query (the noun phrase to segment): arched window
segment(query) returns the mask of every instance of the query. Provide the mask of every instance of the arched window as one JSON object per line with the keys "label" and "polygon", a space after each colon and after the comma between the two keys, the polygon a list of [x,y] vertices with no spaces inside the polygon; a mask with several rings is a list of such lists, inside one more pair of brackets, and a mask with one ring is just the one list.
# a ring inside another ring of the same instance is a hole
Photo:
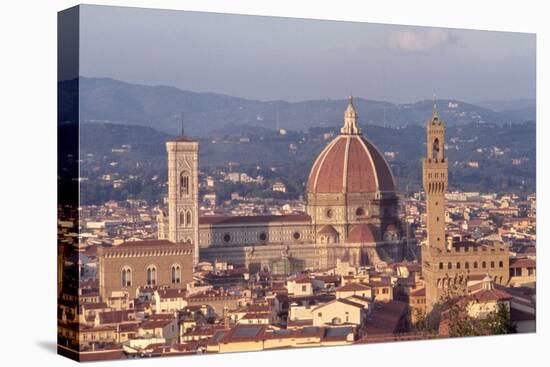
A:
{"label": "arched window", "polygon": [[460,269],[461,267],[461,266],[460,262],[457,262],[456,265],[456,269]]}
{"label": "arched window", "polygon": [[356,216],[364,216],[365,214],[365,210],[361,207],[360,207],[356,209]]}
{"label": "arched window", "polygon": [[154,266],[149,266],[147,269],[147,285],[150,286],[155,286],[156,284],[156,278],[157,276],[156,271],[156,267]]}
{"label": "arched window", "polygon": [[433,143],[432,150],[433,148],[432,153],[433,159],[435,159],[437,161],[440,149],[440,146],[438,138],[436,138]]}
{"label": "arched window", "polygon": [[180,175],[180,194],[183,195],[189,195],[190,189],[190,180],[189,173],[187,172],[182,172]]}
{"label": "arched window", "polygon": [[473,263],[474,268],[478,269],[476,268],[478,268],[478,263],[476,262]]}
{"label": "arched window", "polygon": [[181,268],[180,266],[176,264],[171,267],[171,280],[172,284],[177,284],[181,283]]}
{"label": "arched window", "polygon": [[447,267],[448,269],[452,269],[452,263],[450,262],[448,262]]}
{"label": "arched window", "polygon": [[469,269],[469,262],[465,262],[465,269]]}
{"label": "arched window", "polygon": [[499,261],[499,268],[503,268],[503,261]]}
{"label": "arched window", "polygon": [[482,268],[486,268],[486,263],[484,260],[482,263]]}
{"label": "arched window", "polygon": [[492,261],[490,263],[491,268],[494,268],[495,267],[495,263],[496,262]]}
{"label": "arched window", "polygon": [[185,214],[184,212],[180,212],[179,217],[179,222],[180,226],[184,226],[185,224]]}
{"label": "arched window", "polygon": [[187,227],[191,227],[192,225],[191,213],[192,212],[188,211],[186,213],[186,225]]}
{"label": "arched window", "polygon": [[132,272],[130,268],[128,267],[124,267],[121,272],[122,287],[130,287],[132,284]]}
{"label": "arched window", "polygon": [[440,270],[443,269],[443,264],[441,261],[439,264],[439,268]]}

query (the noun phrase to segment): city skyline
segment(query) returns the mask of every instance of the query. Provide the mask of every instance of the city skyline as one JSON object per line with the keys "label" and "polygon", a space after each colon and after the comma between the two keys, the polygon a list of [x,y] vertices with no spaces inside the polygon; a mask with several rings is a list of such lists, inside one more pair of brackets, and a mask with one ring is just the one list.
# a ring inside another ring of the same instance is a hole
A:
{"label": "city skyline", "polygon": [[[65,64],[78,66],[79,74],[92,77],[58,83],[58,161],[57,346],[59,354],[81,361],[193,355],[536,332],[537,247],[536,134],[533,106],[494,111],[458,101],[489,95],[495,98],[527,96],[534,92],[533,35],[353,23],[90,6],[84,5],[61,12],[60,24],[80,34],[79,55],[61,51],[60,72]],[[184,89],[202,92],[211,88],[231,96],[251,95],[255,101],[118,82],[135,78],[155,84],[191,86]],[[260,102],[256,100],[284,95],[286,99],[333,95],[340,100],[312,103]],[[353,97],[414,98],[429,93],[422,103],[393,105]],[[438,107],[432,92],[460,94]],[[176,136],[172,132],[175,120],[181,125]],[[116,80],[95,78],[108,74]]]}

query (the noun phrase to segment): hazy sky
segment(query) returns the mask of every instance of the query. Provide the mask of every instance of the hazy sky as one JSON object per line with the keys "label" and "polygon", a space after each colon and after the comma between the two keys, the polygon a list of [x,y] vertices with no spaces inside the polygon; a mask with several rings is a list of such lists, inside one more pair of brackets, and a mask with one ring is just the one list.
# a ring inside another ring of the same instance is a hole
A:
{"label": "hazy sky", "polygon": [[81,75],[91,77],[109,77],[129,82],[151,85],[166,85],[199,92],[214,92],[252,99],[267,100],[282,99],[292,101],[312,99],[340,99],[350,94],[368,99],[387,100],[393,102],[411,102],[431,98],[435,92],[438,98],[447,98],[473,102],[484,100],[501,100],[535,98],[535,57],[536,43],[534,34],[480,31],[283,18],[96,6],[83,6],[81,10]]}

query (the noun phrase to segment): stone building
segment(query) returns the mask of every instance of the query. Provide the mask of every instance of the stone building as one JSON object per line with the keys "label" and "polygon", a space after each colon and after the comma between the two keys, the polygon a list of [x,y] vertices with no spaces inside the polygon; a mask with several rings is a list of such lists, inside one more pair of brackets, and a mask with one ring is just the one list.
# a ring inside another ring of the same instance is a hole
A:
{"label": "stone building", "polygon": [[141,287],[148,287],[165,286],[177,289],[185,289],[188,283],[192,282],[193,262],[193,247],[189,244],[176,244],[167,240],[149,240],[141,241],[126,242],[117,246],[98,248],[99,286],[101,299],[105,300],[115,292],[127,292],[131,299],[137,297],[137,290]]}
{"label": "stone building", "polygon": [[398,201],[395,182],[389,166],[380,152],[361,132],[357,124],[358,117],[351,96],[344,117],[344,123],[339,135],[327,145],[314,162],[306,185],[307,209],[305,213],[284,215],[240,216],[199,216],[197,209],[197,165],[198,143],[183,137],[167,143],[169,172],[168,211],[160,214],[158,218],[158,237],[169,239],[176,242],[189,241],[195,245],[196,260],[213,262],[217,260],[252,267],[268,267],[273,260],[288,257],[304,261],[305,268],[325,268],[334,266],[338,258],[347,261],[355,266],[402,259],[405,247],[398,210]]}
{"label": "stone building", "polygon": [[426,129],[427,133],[427,149],[426,156],[423,161],[423,183],[426,194],[427,222],[427,241],[422,244],[422,274],[425,282],[426,292],[426,309],[428,313],[441,298],[455,290],[465,289],[469,277],[476,275],[489,275],[496,284],[507,284],[509,279],[509,256],[508,247],[502,243],[494,242],[447,241],[445,234],[445,195],[448,185],[448,163],[444,153],[445,143],[445,123],[440,119],[435,106],[431,119],[427,121]]}
{"label": "stone building", "polygon": [[195,251],[194,265],[198,265],[198,245],[199,241],[198,230],[198,222],[199,218],[198,211],[198,158],[199,146],[198,142],[183,136],[166,142],[168,173],[168,200],[169,204],[167,217],[164,217],[162,212],[159,227],[159,239],[166,239],[175,243],[188,243],[193,244]]}

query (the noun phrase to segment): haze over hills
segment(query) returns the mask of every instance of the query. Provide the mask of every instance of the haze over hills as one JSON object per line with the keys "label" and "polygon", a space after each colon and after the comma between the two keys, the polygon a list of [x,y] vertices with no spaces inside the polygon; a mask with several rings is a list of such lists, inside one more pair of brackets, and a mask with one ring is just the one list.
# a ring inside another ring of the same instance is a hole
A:
{"label": "haze over hills", "polygon": [[477,102],[476,105],[498,112],[502,114],[510,116],[512,119],[517,120],[536,121],[536,99],[516,99],[518,100],[498,101],[485,101]]}
{"label": "haze over hills", "polygon": [[[265,194],[271,192],[270,184],[277,181],[284,182],[288,190],[284,197],[295,199],[304,194],[305,183],[313,162],[319,153],[339,131],[339,126],[312,128],[305,132],[288,131],[285,135],[269,129],[239,125],[227,128],[227,132],[215,138],[200,138],[200,169],[203,175],[214,175],[217,170],[247,173],[250,177],[263,176],[268,180],[263,187],[246,187],[242,185],[216,185],[216,193],[224,200],[228,199],[231,192],[238,192],[243,195],[257,195],[260,190]],[[82,157],[81,174],[87,180],[81,185],[86,203],[97,204],[113,198],[124,200],[132,195],[154,202],[159,202],[165,189],[166,175],[166,154],[165,141],[174,136],[145,126],[104,123],[86,123],[80,127],[80,144]],[[446,150],[449,160],[450,190],[478,191],[491,193],[514,192],[530,193],[535,191],[536,179],[536,124],[531,122],[520,124],[503,125],[487,124],[472,124],[449,127],[446,132],[447,141]],[[421,159],[425,153],[425,128],[416,124],[405,127],[385,127],[370,125],[363,130],[365,136],[376,145],[385,156],[392,169],[400,192],[405,193],[421,190]],[[106,174],[126,179],[127,188],[121,190],[112,187],[112,183],[101,178]]]}
{"label": "haze over hills", "polygon": [[500,112],[510,110],[518,110],[530,108],[536,108],[536,99],[516,99],[514,100],[508,100],[504,101],[502,100],[480,101],[475,103],[476,105],[493,110],[493,111]]}
{"label": "haze over hills", "polygon": [[[200,93],[164,86],[148,86],[133,84],[106,78],[92,78],[80,77],[80,115],[83,122],[105,122],[119,124],[130,124],[151,127],[163,132],[174,133],[180,130],[181,111],[184,111],[185,127],[188,134],[196,136],[208,136],[218,131],[226,131],[232,127],[245,125],[270,129],[282,128],[298,131],[305,131],[312,127],[328,127],[340,125],[347,102],[346,97],[339,100],[314,100],[292,103],[285,101],[266,101],[252,100],[213,93]],[[454,100],[438,99],[436,102],[441,116],[449,126],[464,125],[475,122],[479,123],[500,124],[533,120],[534,116],[529,105],[519,106],[512,102],[507,109],[506,104],[490,103],[485,105],[499,106],[499,112],[480,106]],[[431,114],[434,101],[426,100],[410,104],[397,104],[381,101],[375,101],[354,97],[354,104],[359,114],[360,124],[387,126],[419,125],[424,123]],[[75,99],[76,81],[61,82],[59,92]],[[70,113],[62,103],[60,107],[61,120]]]}

